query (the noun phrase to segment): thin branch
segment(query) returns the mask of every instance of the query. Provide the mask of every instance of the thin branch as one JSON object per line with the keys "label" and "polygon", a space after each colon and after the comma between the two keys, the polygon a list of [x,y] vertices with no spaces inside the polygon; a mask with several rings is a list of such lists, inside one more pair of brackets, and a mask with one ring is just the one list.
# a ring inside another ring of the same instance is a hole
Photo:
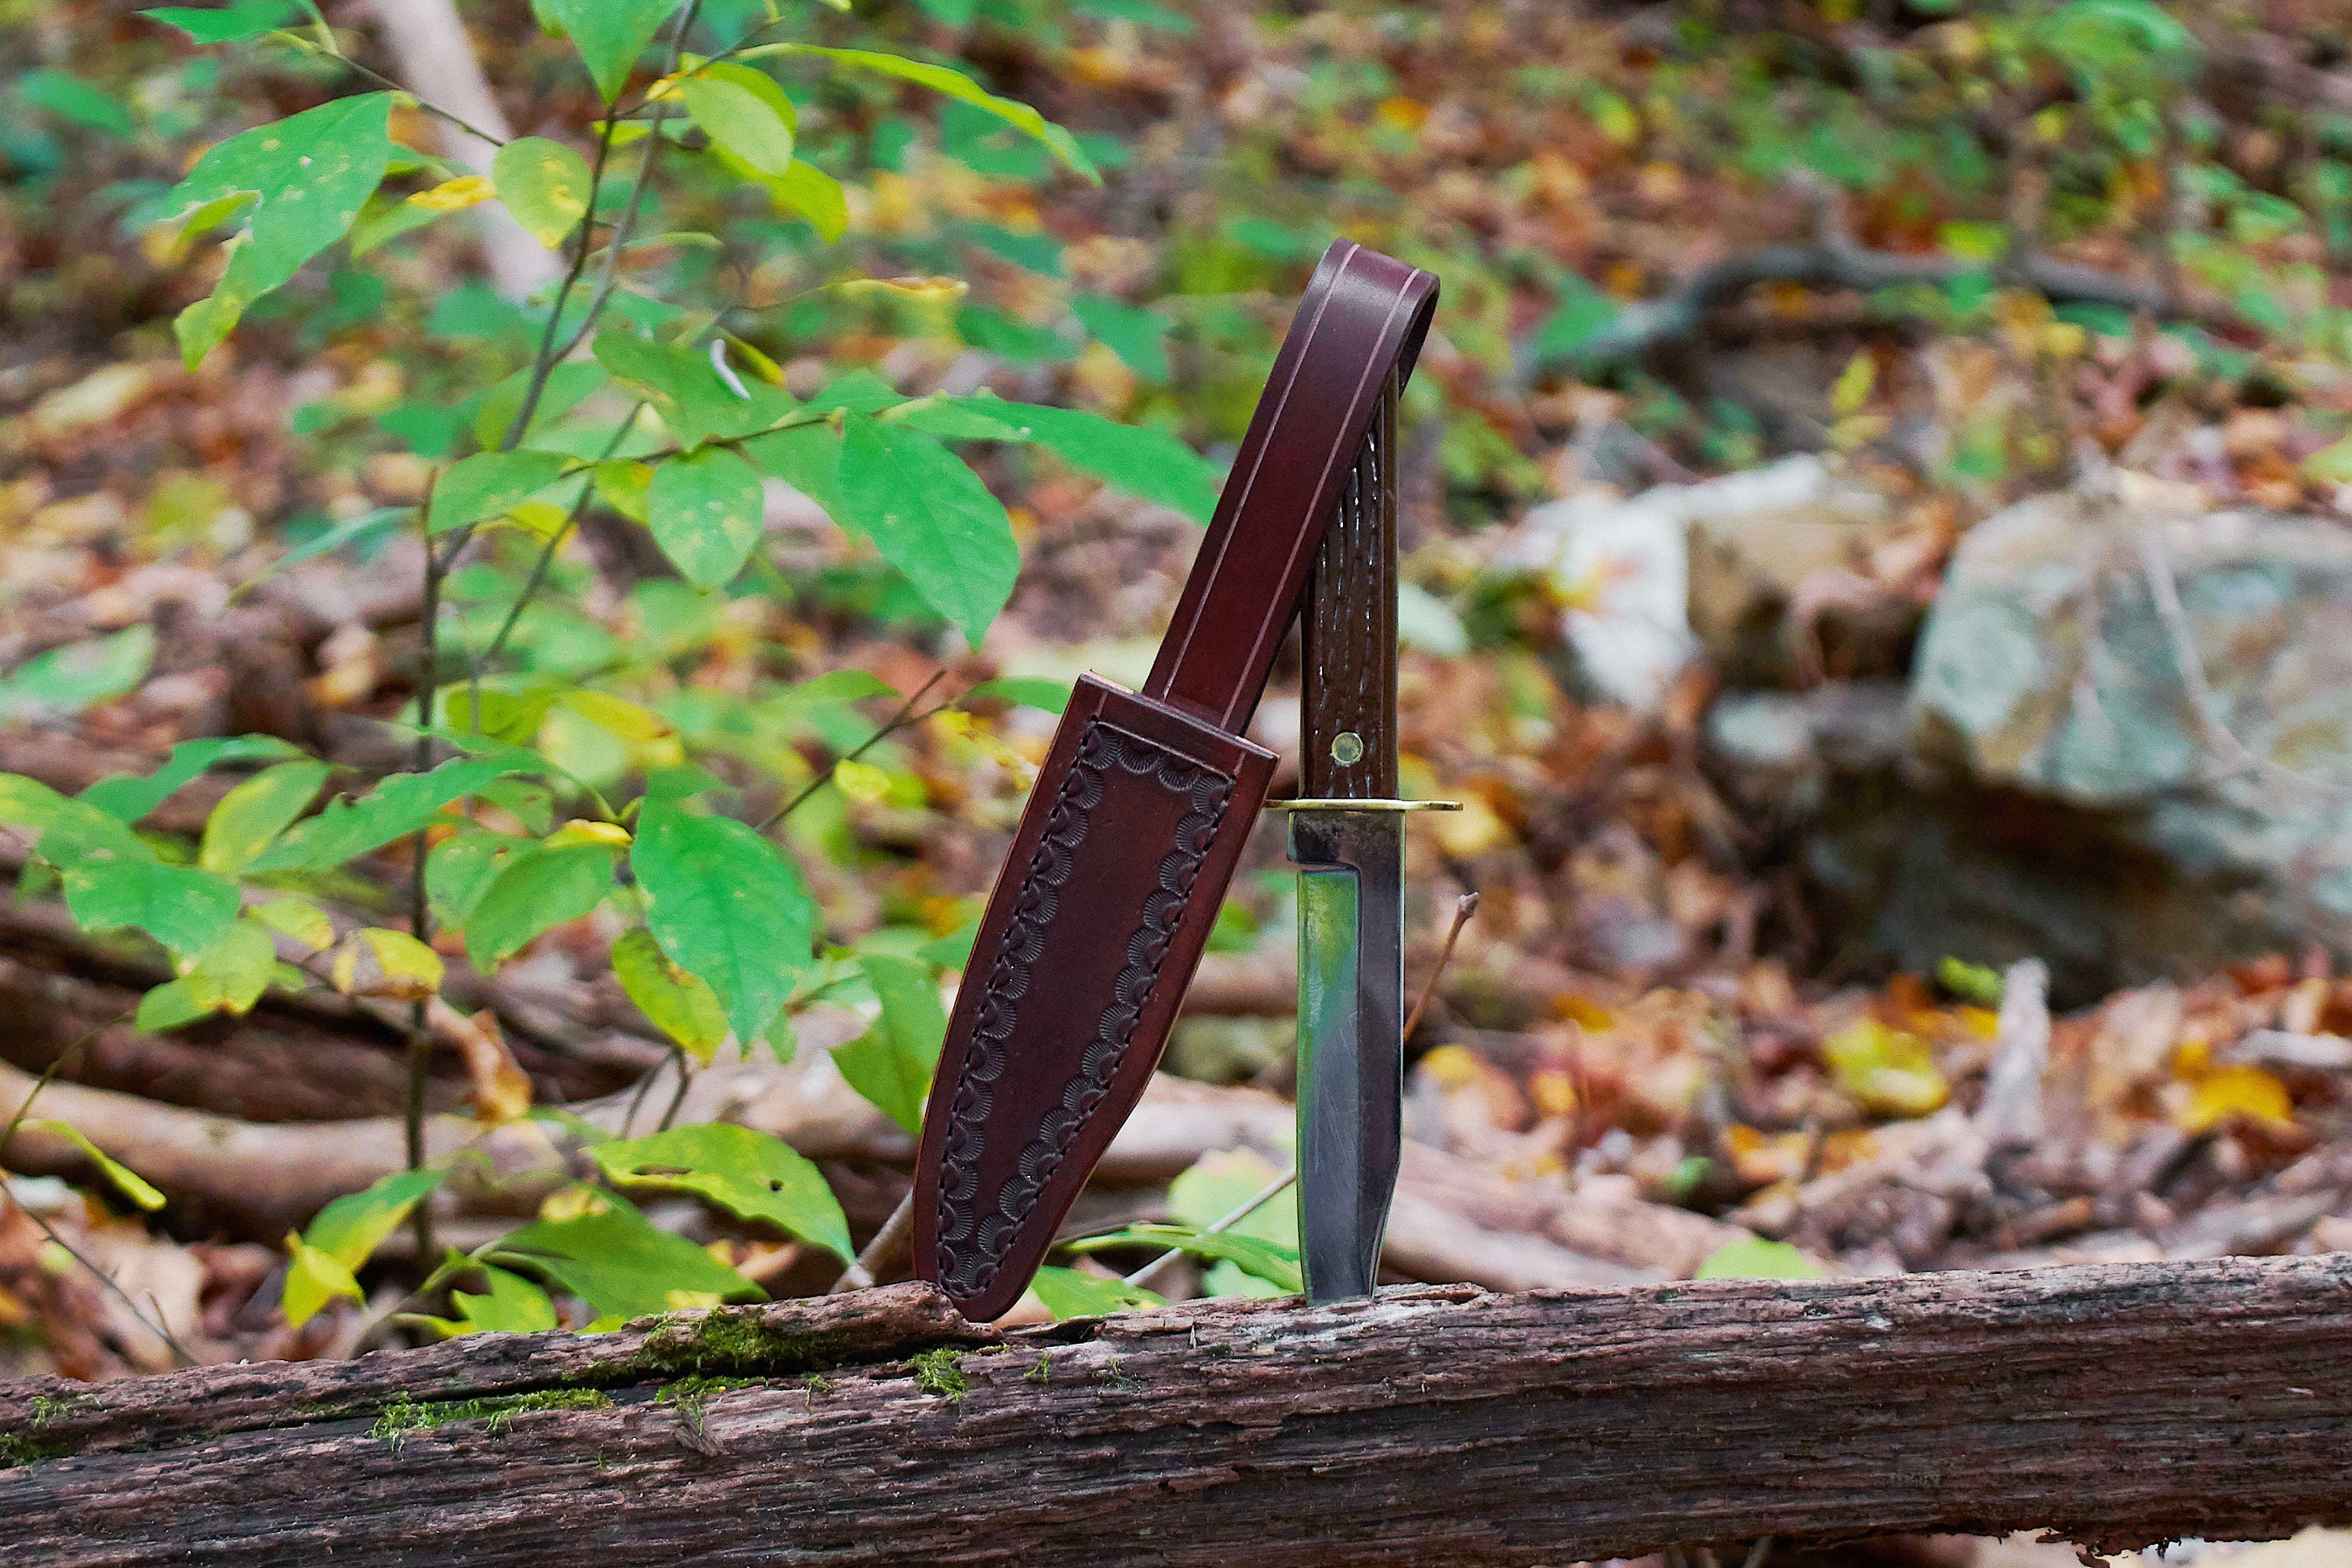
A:
{"label": "thin branch", "polygon": [[33,1087],[0,1134],[0,1168],[5,1168],[7,1152],[36,1100],[87,1045],[105,1031],[132,1019],[137,1012],[134,1007],[114,1018],[94,1026],[64,1047],[44,1068]]}
{"label": "thin branch", "polygon": [[1462,895],[1457,901],[1456,910],[1435,965],[1407,1017],[1399,1037],[1401,1041],[1411,1039],[1425,1010],[1432,1001],[1443,974],[1452,959],[1462,932],[1478,907],[1480,894],[1474,890]]}
{"label": "thin branch", "polygon": [[826,1292],[835,1295],[874,1286],[884,1272],[892,1268],[904,1254],[911,1238],[915,1195],[911,1186],[881,1227]]}
{"label": "thin branch", "polygon": [[[905,700],[890,720],[835,764],[836,768],[843,763],[857,761],[871,748],[896,731],[917,725],[951,706],[952,702],[940,704],[918,715],[912,710],[947,674],[944,668],[936,671],[916,692]],[[830,768],[817,774],[798,793],[756,826],[755,831],[764,833],[808,800],[835,775]]]}
{"label": "thin branch", "polygon": [[298,35],[283,32],[277,35],[310,53],[330,58],[346,68],[382,88],[403,94],[415,103],[418,110],[493,146],[503,147],[509,139],[490,133],[453,111],[419,97],[411,88],[337,50],[331,51]]}
{"label": "thin branch", "polygon": [[[1203,1229],[1202,1235],[1222,1233],[1238,1223],[1290,1187],[1298,1178],[1295,1166],[1277,1177],[1244,1202]],[[1169,1250],[1124,1278],[1121,1282],[1131,1289],[1146,1289],[1149,1281],[1185,1253],[1182,1247]]]}
{"label": "thin branch", "polygon": [[679,1073],[678,1083],[656,1128],[657,1132],[668,1131],[674,1125],[692,1081],[694,1070],[682,1050],[673,1047],[673,1053]]}
{"label": "thin branch", "polygon": [[[661,100],[649,126],[646,153],[635,180],[625,214],[608,239],[606,258],[595,292],[578,329],[572,333],[558,358],[567,357],[586,338],[614,289],[619,261],[633,235],[662,142],[661,132],[673,101],[667,97]],[[675,74],[681,60],[684,39],[698,16],[701,0],[693,0],[681,14],[672,35],[665,76]],[[617,121],[608,116],[602,137],[608,143]],[[584,259],[586,241],[583,225],[583,255]]]}
{"label": "thin branch", "polygon": [[139,1323],[155,1334],[172,1352],[179,1364],[195,1366],[198,1360],[181,1343],[162,1321],[160,1312],[152,1320],[120,1282],[65,1239],[48,1221],[33,1208],[20,1201],[15,1206],[38,1227],[46,1237],[119,1298]]}

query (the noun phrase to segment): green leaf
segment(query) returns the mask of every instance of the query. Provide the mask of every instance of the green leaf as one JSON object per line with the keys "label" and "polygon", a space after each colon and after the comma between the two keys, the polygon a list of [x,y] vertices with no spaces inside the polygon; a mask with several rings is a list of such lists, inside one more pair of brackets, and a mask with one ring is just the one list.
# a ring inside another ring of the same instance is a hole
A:
{"label": "green leaf", "polygon": [[614,852],[600,845],[585,844],[550,848],[535,847],[514,853],[483,891],[463,924],[468,960],[485,974],[551,926],[589,914],[613,886]]}
{"label": "green leaf", "polygon": [[1040,678],[1001,678],[979,683],[965,693],[962,701],[995,700],[1013,705],[1028,706],[1058,715],[1065,710],[1072,694],[1072,687],[1066,682]]}
{"label": "green leaf", "polygon": [[766,429],[797,407],[789,392],[761,381],[746,381],[742,387],[751,397],[737,397],[706,354],[667,343],[648,343],[632,331],[614,329],[596,335],[595,358],[617,383],[646,402],[684,447],[701,447],[704,442]]}
{"label": "green leaf", "polygon": [[792,166],[797,115],[792,101],[775,79],[751,67],[730,63],[709,65],[676,81],[675,89],[696,124],[717,144],[759,175],[782,177]]}
{"label": "green leaf", "polygon": [[730,1032],[726,1013],[707,983],[671,963],[648,931],[634,927],[614,942],[611,957],[614,971],[626,995],[656,1026],[699,1062],[709,1063]]}
{"label": "green leaf", "polygon": [[95,84],[64,72],[44,68],[27,72],[17,80],[17,89],[26,101],[81,126],[121,137],[131,137],[134,129],[131,117],[121,104]]}
{"label": "green leaf", "polygon": [[241,1016],[250,1010],[277,974],[278,960],[268,929],[251,921],[238,920],[227,926],[181,977],[187,1003],[209,1012]]}
{"label": "green leaf", "polygon": [[837,242],[847,230],[850,215],[846,196],[839,180],[805,162],[795,158],[782,174],[761,180],[775,207],[805,218],[827,244]]}
{"label": "green leaf", "polygon": [[1622,310],[1617,301],[1579,279],[1571,278],[1560,308],[1538,330],[1533,349],[1538,362],[1576,363],[1585,357],[1591,345],[1616,322]]}
{"label": "green leaf", "polygon": [[373,509],[327,530],[282,554],[276,561],[239,585],[236,593],[240,595],[283,572],[305,561],[348,545],[368,545],[390,534],[415,512],[412,506]]}
{"label": "green leaf", "polygon": [[[551,367],[522,444],[527,445],[549,425],[575,407],[606,382],[603,368],[593,362],[567,361]],[[489,453],[501,448],[528,394],[531,372],[526,367],[509,375],[485,393],[472,425],[478,444]]]}
{"label": "green leaf", "polygon": [[638,58],[681,0],[535,0],[534,8],[544,19],[551,19],[570,36],[605,103],[616,100]]}
{"label": "green leaf", "polygon": [[128,824],[137,823],[178,790],[213,765],[227,762],[299,757],[301,753],[290,743],[268,735],[207,738],[179,742],[158,771],[142,778],[126,774],[109,775],[83,790],[76,799]]}
{"label": "green leaf", "polygon": [[473,1332],[538,1332],[557,1329],[560,1321],[551,1300],[538,1285],[518,1274],[496,1267],[482,1269],[489,1287],[487,1295],[453,1290],[450,1299],[457,1315],[455,1320],[430,1320],[444,1334],[452,1337]]}
{"label": "green leaf", "polygon": [[340,1196],[324,1206],[305,1229],[304,1241],[354,1271],[367,1261],[376,1247],[404,1222],[415,1205],[440,1184],[446,1173],[431,1170],[412,1170],[388,1174],[361,1192]]}
{"label": "green leaf", "polygon": [[1038,1268],[1030,1286],[1056,1321],[1077,1317],[1107,1316],[1128,1309],[1164,1305],[1163,1298],[1150,1291],[1126,1285],[1122,1280],[1097,1277],[1074,1269],[1050,1266]]}
{"label": "green leaf", "polygon": [[674,1128],[642,1138],[598,1144],[588,1152],[608,1180],[624,1186],[690,1193],[712,1202],[739,1217],[772,1224],[800,1238],[825,1247],[845,1261],[856,1257],[844,1213],[816,1166],[777,1137],[736,1125],[709,1123]]}
{"label": "green leaf", "polygon": [[351,1269],[325,1252],[290,1235],[286,1241],[290,1258],[281,1294],[281,1304],[289,1327],[299,1328],[335,1298],[364,1302],[365,1298]]}
{"label": "green leaf", "polygon": [[1692,1277],[1698,1279],[1753,1278],[1765,1279],[1817,1279],[1829,1277],[1830,1270],[1816,1259],[1790,1244],[1750,1237],[1728,1243],[1709,1255]]}
{"label": "green leaf", "polygon": [[[143,931],[182,958],[195,956],[219,939],[236,917],[239,900],[234,885],[197,868],[166,865],[148,855],[131,856],[100,848],[81,855],[61,868],[66,906],[82,930],[94,931],[129,927]],[[48,841],[45,837],[42,853],[48,858]]]}
{"label": "green leaf", "polygon": [[1296,1249],[1232,1231],[1208,1232],[1188,1225],[1139,1224],[1105,1235],[1076,1239],[1065,1244],[1071,1251],[1092,1252],[1113,1247],[1137,1246],[1178,1249],[1196,1257],[1233,1262],[1250,1274],[1269,1282],[1285,1293],[1297,1293],[1304,1289]]}
{"label": "green leaf", "polygon": [[35,837],[40,856],[53,865],[62,867],[89,853],[107,853],[131,859],[153,859],[152,852],[121,819],[83,800],[66,798],[47,785],[23,775],[0,773],[0,824],[24,830]]}
{"label": "green leaf", "polygon": [[732,438],[767,428],[790,415],[797,405],[782,389],[756,380],[744,383],[749,397],[739,396],[718,374],[707,353],[682,347],[651,342],[621,328],[600,332],[594,343],[594,356],[617,383],[646,403],[681,444],[691,447],[717,438]]}
{"label": "green leaf", "polygon": [[1106,344],[1125,363],[1147,383],[1165,384],[1171,373],[1164,350],[1169,323],[1159,312],[1146,308],[1132,307],[1104,296],[1082,295],[1072,301],[1072,310],[1092,336]]}
{"label": "green leaf", "polygon": [[908,1132],[918,1134],[948,1021],[928,964],[891,955],[870,953],[860,956],[860,964],[882,1007],[877,1026],[858,1039],[834,1050],[834,1063],[847,1082]]}
{"label": "green leaf", "polygon": [[295,15],[295,7],[282,0],[237,0],[223,8],[166,7],[141,11],[140,15],[183,31],[199,44],[218,44],[249,40],[278,29]]}
{"label": "green leaf", "polygon": [[158,1034],[211,1016],[213,1010],[197,1000],[194,988],[184,979],[174,979],[153,987],[143,994],[133,1016],[134,1029],[139,1033]]}
{"label": "green leaf", "polygon": [[305,760],[284,763],[267,769],[228,791],[207,818],[197,864],[205,870],[233,876],[305,812],[331,771],[327,763]]}
{"label": "green leaf", "polygon": [[558,452],[519,451],[478,453],[462,459],[442,473],[433,490],[427,521],[427,532],[436,535],[498,517],[562,479],[572,460]]}
{"label": "green leaf", "polygon": [[847,514],[835,520],[869,536],[888,563],[903,574],[929,604],[962,630],[973,648],[1010,595],[1021,562],[1004,508],[965,464],[929,436],[856,414],[845,415],[838,462],[837,495]]}
{"label": "green leaf", "polygon": [[434,914],[445,926],[462,929],[476,905],[513,856],[530,846],[528,840],[488,831],[466,830],[442,841],[428,852],[425,874],[427,897]]}
{"label": "green leaf", "polygon": [[763,501],[761,476],[748,460],[730,449],[708,447],[659,465],[652,480],[648,500],[648,528],[665,553],[691,585],[707,592],[724,587],[740,573],[761,535]]}
{"label": "green leaf", "polygon": [[317,816],[301,822],[248,864],[248,870],[330,869],[427,826],[446,805],[476,793],[493,779],[532,770],[535,760],[509,751],[490,755],[454,759],[426,773],[393,774],[359,801],[334,800]]}
{"label": "green leaf", "polygon": [[348,235],[348,255],[355,260],[401,235],[431,223],[445,215],[445,208],[410,202],[404,195],[380,190],[367,197]]}
{"label": "green leaf", "polygon": [[762,1290],[691,1240],[654,1227],[616,1198],[605,1211],[559,1221],[540,1221],[510,1234],[499,1244],[498,1260],[531,1268],[563,1289],[583,1298],[598,1317],[635,1318],[698,1304],[695,1298],[762,1299]]}
{"label": "green leaf", "polygon": [[588,213],[593,174],[585,160],[570,147],[544,137],[521,137],[499,148],[492,160],[491,175],[499,198],[527,231],[548,249],[557,248]]}
{"label": "green leaf", "polygon": [[77,1128],[63,1121],[37,1118],[21,1124],[25,1130],[43,1130],[69,1140],[97,1166],[113,1186],[140,1208],[152,1212],[162,1208],[167,1203],[163,1194],[104,1152]]}
{"label": "green leaf", "polygon": [[950,67],[914,60],[887,53],[792,43],[765,45],[743,52],[742,58],[769,55],[812,56],[906,80],[985,110],[1038,141],[1067,166],[1094,184],[1101,177],[1068,131],[1045,120],[1033,106],[989,93],[970,77]]}
{"label": "green leaf", "polygon": [[346,232],[384,174],[396,148],[386,132],[394,94],[378,92],[341,99],[240,134],[210,149],[165,199],[163,209],[186,217],[202,215],[216,222],[234,216],[239,224],[227,266],[210,297],[184,309],[174,324],[184,358],[191,369],[231,331],[248,304],[290,280],[302,265]]}
{"label": "green leaf", "polygon": [[[1065,462],[1144,500],[1171,508],[1205,525],[1214,511],[1218,490],[1217,471],[1182,443],[1160,432],[1120,424],[1085,411],[1013,402],[984,395],[938,399],[946,416],[982,415],[1002,425],[1009,434],[988,438],[1031,441],[1048,448]],[[919,425],[924,416],[919,405],[910,405],[907,413],[894,417]]]}
{"label": "green leaf", "polygon": [[675,804],[648,804],[643,812],[630,860],[636,881],[650,900],[647,925],[669,959],[707,983],[721,1002],[739,1040],[755,1040],[784,1005],[799,974],[812,965],[815,905],[796,868],[779,858],[751,826],[729,818],[696,815]]}
{"label": "green leaf", "polygon": [[153,629],[142,622],[112,635],[49,649],[33,657],[0,681],[0,721],[20,722],[65,717],[135,689],[146,678],[157,645]]}

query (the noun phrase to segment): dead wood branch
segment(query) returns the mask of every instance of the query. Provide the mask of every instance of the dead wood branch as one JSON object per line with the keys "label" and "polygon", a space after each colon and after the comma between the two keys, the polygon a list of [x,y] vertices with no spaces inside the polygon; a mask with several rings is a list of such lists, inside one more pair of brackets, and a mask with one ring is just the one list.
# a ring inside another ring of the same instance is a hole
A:
{"label": "dead wood branch", "polygon": [[[646,1564],[957,1563],[1220,1564],[1269,1555],[1328,1564],[1534,1563],[1619,1557],[1713,1542],[2043,1528],[2107,1551],[2174,1537],[2263,1538],[2351,1520],[2352,1257],[2330,1257],[1838,1281],[1741,1281],[1531,1296],[1414,1287],[1332,1309],[1221,1300],[995,1337],[963,1329],[919,1286],[653,1323],[613,1336],[486,1336],[341,1363],[223,1367],[96,1387],[37,1379],[0,1389],[0,1428],[31,1462],[0,1473],[0,1545],[24,1568],[192,1562],[245,1568],[341,1560],[494,1566],[589,1556]],[[744,1385],[674,1389],[694,1374],[750,1378]]]}
{"label": "dead wood branch", "polygon": [[[1834,237],[1823,243],[1768,246],[1728,257],[1692,272],[1663,296],[1624,307],[1612,322],[1571,349],[1539,357],[1529,368],[1532,373],[1553,371],[1588,372],[1636,360],[1699,334],[1712,318],[1754,287],[1787,282],[1815,289],[1872,292],[1911,285],[1938,286],[1984,268],[1983,265],[1939,256],[1918,256],[1876,251]],[[2189,318],[2214,326],[2235,325],[2236,318],[2204,307],[2168,300],[2162,286],[2035,254],[2016,265],[2011,281],[2043,295],[2053,303],[2097,304],[2168,319]]]}

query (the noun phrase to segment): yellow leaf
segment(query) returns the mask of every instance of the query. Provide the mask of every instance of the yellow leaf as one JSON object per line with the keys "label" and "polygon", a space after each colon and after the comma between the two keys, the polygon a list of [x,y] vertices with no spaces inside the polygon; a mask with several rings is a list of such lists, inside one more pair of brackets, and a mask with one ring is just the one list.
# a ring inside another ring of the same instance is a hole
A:
{"label": "yellow leaf", "polygon": [[569,520],[569,510],[551,502],[537,500],[526,500],[510,508],[499,521],[512,525],[540,540],[553,539]]}
{"label": "yellow leaf", "polygon": [[449,180],[428,190],[411,195],[407,199],[409,204],[436,212],[448,212],[465,209],[494,198],[497,190],[489,179],[477,174],[467,174]]}
{"label": "yellow leaf", "polygon": [[290,1258],[282,1302],[289,1326],[298,1328],[337,1297],[364,1302],[364,1295],[349,1268],[330,1254],[302,1240],[299,1236],[289,1232],[285,1242]]}
{"label": "yellow leaf", "polygon": [[1427,121],[1429,111],[1425,105],[1409,97],[1396,96],[1384,100],[1376,110],[1376,117],[1382,125],[1409,133],[1417,132]]}
{"label": "yellow leaf", "polygon": [[2292,1100],[2283,1083],[2268,1071],[2250,1064],[2221,1068],[2199,1079],[2176,1121],[2186,1132],[2209,1131],[2234,1116],[2278,1126],[2293,1125]]}
{"label": "yellow leaf", "polygon": [[406,933],[384,928],[362,928],[345,940],[332,963],[331,976],[337,989],[344,994],[404,1001],[422,1001],[436,994],[446,971],[442,958],[430,948]]}
{"label": "yellow leaf", "polygon": [[1915,1034],[1893,1029],[1870,1018],[1823,1040],[1822,1054],[1843,1088],[1869,1111],[1905,1116],[1922,1116],[1941,1107],[1948,1089],[1927,1043]]}
{"label": "yellow leaf", "polygon": [[880,768],[873,764],[851,760],[844,760],[835,765],[833,775],[835,783],[845,795],[855,800],[866,803],[879,802],[887,795],[890,785],[888,775]]}
{"label": "yellow leaf", "polygon": [[903,276],[887,279],[861,279],[846,280],[835,286],[837,291],[845,294],[889,293],[915,300],[938,301],[959,300],[967,292],[969,285],[961,279],[939,276]]}
{"label": "yellow leaf", "polygon": [[70,1140],[92,1161],[117,1189],[143,1210],[153,1211],[164,1206],[166,1200],[163,1194],[140,1176],[107,1154],[78,1129],[64,1121],[37,1119],[22,1124],[26,1130],[45,1130]]}
{"label": "yellow leaf", "polygon": [[582,844],[595,844],[616,848],[626,848],[632,844],[632,837],[626,829],[611,823],[576,818],[569,821],[543,840],[545,847],[552,848]]}
{"label": "yellow leaf", "polygon": [[247,912],[262,925],[314,952],[332,944],[334,934],[332,921],[321,910],[299,899],[288,897],[272,900],[250,908]]}
{"label": "yellow leaf", "polygon": [[1831,403],[1833,412],[1842,416],[1855,414],[1866,403],[1874,386],[1875,361],[1866,350],[1855,353],[1842,372],[1832,390]]}
{"label": "yellow leaf", "polygon": [[564,706],[600,729],[626,741],[652,741],[673,733],[674,726],[645,707],[612,694],[594,690],[578,690],[564,694],[559,700]]}

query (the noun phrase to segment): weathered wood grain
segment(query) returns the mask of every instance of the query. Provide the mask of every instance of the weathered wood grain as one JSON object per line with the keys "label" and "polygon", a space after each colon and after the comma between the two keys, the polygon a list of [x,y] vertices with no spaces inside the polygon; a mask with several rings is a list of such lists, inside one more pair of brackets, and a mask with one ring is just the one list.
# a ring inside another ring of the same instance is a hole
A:
{"label": "weathered wood grain", "polygon": [[[41,1423],[58,1386],[0,1387],[0,1433],[25,1442],[86,1440],[85,1450],[0,1471],[0,1560],[18,1565],[695,1563],[1561,1563],[1711,1541],[2038,1528],[2108,1548],[2182,1535],[2265,1537],[2352,1516],[2352,1255],[1832,1281],[1736,1281],[1526,1295],[1412,1287],[1349,1307],[1203,1302],[909,1356],[954,1334],[919,1287],[762,1310],[800,1352],[750,1386],[693,1392],[646,1358],[647,1334],[681,1347],[707,1330],[641,1328],[633,1340],[485,1339],[331,1366],[215,1369],[98,1389]],[[494,1412],[387,1437],[364,1407],[392,1394],[566,1388],[602,1389],[607,1407]],[[837,1363],[810,1378],[810,1313],[856,1311]]]}

